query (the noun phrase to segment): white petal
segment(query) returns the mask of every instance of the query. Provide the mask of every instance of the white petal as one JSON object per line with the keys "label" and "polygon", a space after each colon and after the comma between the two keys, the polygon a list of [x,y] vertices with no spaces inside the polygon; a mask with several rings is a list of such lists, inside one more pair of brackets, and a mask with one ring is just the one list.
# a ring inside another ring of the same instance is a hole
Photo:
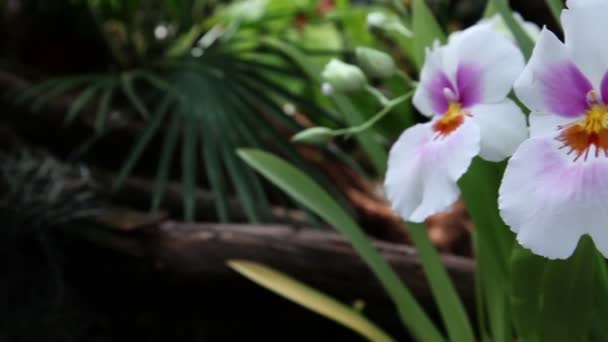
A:
{"label": "white petal", "polygon": [[[455,72],[464,66],[479,70],[480,76],[480,103],[488,103],[501,101],[508,95],[514,82],[523,70],[525,63],[524,57],[517,46],[510,40],[502,34],[492,29],[491,25],[489,23],[476,25],[464,31],[452,41],[453,49],[446,50],[446,57],[452,57],[452,52],[457,64]],[[452,74],[454,78],[458,83],[457,74]]]}
{"label": "white petal", "polygon": [[563,116],[574,117],[582,115],[587,108],[587,94],[593,88],[591,84],[576,66],[564,44],[551,32],[544,27],[528,64],[513,86],[517,96],[525,105],[533,111],[558,114]]}
{"label": "white petal", "polygon": [[385,190],[393,209],[406,220],[416,222],[422,222],[430,216],[448,210],[456,201],[460,193],[456,182],[467,170],[472,160],[479,153],[479,127],[471,120],[467,118],[458,129],[447,136],[442,138],[437,138],[436,134],[432,129],[432,123],[414,125],[405,131],[391,149],[389,160],[388,170],[385,181]]}
{"label": "white petal", "polygon": [[598,89],[602,78],[608,70],[608,45],[604,36],[608,30],[608,21],[605,19],[608,12],[608,2],[602,1],[585,0],[583,1],[569,1],[569,9],[563,11],[561,18],[565,34],[565,42],[576,63],[592,82],[595,88]]}
{"label": "white petal", "polygon": [[559,134],[559,128],[565,126],[577,119],[569,118],[551,114],[532,111],[529,116],[530,130],[530,136],[533,137],[547,136],[550,137],[557,137]]}
{"label": "white petal", "polygon": [[559,149],[560,144],[555,139],[541,137],[529,139],[523,143],[509,162],[499,192],[499,205],[502,218],[517,235],[518,242],[535,253],[553,259],[566,259],[572,254],[581,236],[590,233],[597,247],[608,256],[608,233],[608,177],[608,159],[602,156],[584,161],[581,157],[577,162],[573,161],[574,157],[566,154],[565,149]]}
{"label": "white petal", "polygon": [[507,99],[502,102],[495,104],[484,104],[475,106],[471,110],[473,118],[480,128],[481,139],[479,156],[485,160],[497,162],[501,161],[511,156],[517,148],[528,136],[528,130],[525,116],[519,107],[509,99]]}
{"label": "white petal", "polygon": [[[426,55],[425,62],[420,74],[420,83],[416,90],[413,99],[413,103],[419,112],[429,117],[434,115],[443,114],[443,111],[439,111],[437,102],[446,99],[437,99],[437,79],[441,74],[446,76],[442,68],[442,56],[444,48],[439,46],[438,43],[431,49],[426,49]],[[442,96],[444,94],[438,94]]]}

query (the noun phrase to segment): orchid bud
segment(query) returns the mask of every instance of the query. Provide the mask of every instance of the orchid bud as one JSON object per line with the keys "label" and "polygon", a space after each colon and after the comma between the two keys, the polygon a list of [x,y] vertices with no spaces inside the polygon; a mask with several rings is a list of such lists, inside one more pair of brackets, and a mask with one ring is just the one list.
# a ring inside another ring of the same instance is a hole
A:
{"label": "orchid bud", "polygon": [[332,130],[326,127],[312,127],[304,130],[294,135],[291,140],[292,142],[301,143],[320,145],[326,144],[328,142],[332,139],[334,135]]}
{"label": "orchid bud", "polygon": [[358,64],[368,76],[381,79],[388,79],[395,73],[395,64],[391,56],[381,51],[365,47],[358,47],[356,50],[356,55]]}
{"label": "orchid bud", "polygon": [[332,59],[325,67],[322,72],[322,76],[325,82],[327,82],[333,89],[336,93],[346,93],[355,92],[361,90],[367,83],[364,73],[355,65],[345,63],[337,59]]}

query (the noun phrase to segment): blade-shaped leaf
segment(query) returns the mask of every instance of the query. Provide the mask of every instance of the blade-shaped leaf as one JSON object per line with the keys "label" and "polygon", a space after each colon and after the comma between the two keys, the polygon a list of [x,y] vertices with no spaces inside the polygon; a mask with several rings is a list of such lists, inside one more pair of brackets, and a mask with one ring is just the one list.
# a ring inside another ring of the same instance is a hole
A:
{"label": "blade-shaped leaf", "polygon": [[546,268],[542,286],[543,304],[540,315],[539,328],[539,336],[541,341],[563,342],[578,341],[585,341],[590,331],[593,313],[596,276],[596,261],[595,248],[589,236],[583,236],[575,253],[568,260],[561,260],[549,261]]}
{"label": "blade-shaped leaf", "polygon": [[184,217],[186,221],[194,222],[195,216],[195,195],[197,186],[196,179],[196,145],[197,137],[196,133],[199,122],[199,118],[194,112],[196,109],[183,103],[180,107],[181,109],[179,114],[184,117],[183,124],[184,136],[182,150],[182,188],[184,207]]}
{"label": "blade-shaped leaf", "polygon": [[167,181],[169,177],[169,173],[171,164],[176,147],[182,119],[180,115],[173,115],[166,134],[161,153],[156,177],[154,194],[151,207],[153,211],[159,210],[164,194]]}
{"label": "blade-shaped leaf", "polygon": [[232,260],[227,262],[231,268],[258,284],[302,306],[334,321],[356,332],[371,341],[394,341],[394,339],[387,334],[353,308],[341,303],[329,296],[283,273],[266,266],[254,262],[239,260]]}
{"label": "blade-shaped leaf", "polygon": [[435,17],[424,0],[413,0],[412,7],[412,26],[414,35],[415,55],[415,60],[418,67],[420,69],[424,63],[426,49],[432,46],[436,40],[441,42],[445,41],[445,35],[438,23]]}
{"label": "blade-shaped leaf", "polygon": [[551,11],[552,14],[558,23],[560,20],[561,13],[564,7],[563,0],[545,0],[547,4],[547,5]]}
{"label": "blade-shaped leaf", "polygon": [[91,85],[81,92],[77,98],[73,101],[71,105],[67,115],[64,121],[66,125],[69,124],[73,122],[73,121],[84,107],[92,98],[96,93],[100,87],[99,85]]}
{"label": "blade-shaped leaf", "polygon": [[132,75],[128,74],[123,74],[121,77],[121,87],[124,94],[131,104],[141,116],[144,119],[148,119],[149,113],[144,103],[139,96],[136,91],[133,85],[133,79]]}
{"label": "blade-shaped leaf", "polygon": [[513,16],[513,13],[509,5],[508,0],[489,0],[492,1],[496,9],[500,14],[510,31],[511,31],[524,55],[527,59],[531,56],[532,50],[534,46],[534,43],[531,38]]}
{"label": "blade-shaped leaf", "polygon": [[414,336],[420,340],[429,341],[444,341],[443,337],[409,291],[403,284],[397,275],[375,249],[368,238],[354,220],[320,187],[306,175],[283,160],[265,152],[255,150],[241,149],[238,153],[248,164],[297,201],[303,204],[333,226],[347,238],[348,238],[355,249],[371,268],[397,307],[401,320]]}
{"label": "blade-shaped leaf", "polygon": [[416,250],[423,264],[423,268],[431,288],[434,297],[451,341],[475,341],[475,337],[465,309],[440,259],[439,255],[430,240],[425,226],[423,225],[410,222],[408,225],[408,231],[416,247]]}
{"label": "blade-shaped leaf", "polygon": [[114,191],[121,187],[150,141],[160,126],[169,109],[172,100],[168,97],[166,97],[161,103],[142,133],[138,140],[132,148],[117,177],[113,185],[113,189]]}

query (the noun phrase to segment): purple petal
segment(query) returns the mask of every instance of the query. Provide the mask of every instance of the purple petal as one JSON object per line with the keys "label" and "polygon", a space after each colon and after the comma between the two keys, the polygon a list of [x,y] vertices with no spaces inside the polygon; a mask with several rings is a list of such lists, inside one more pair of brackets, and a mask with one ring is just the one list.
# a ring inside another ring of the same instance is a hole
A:
{"label": "purple petal", "polygon": [[462,64],[458,66],[456,77],[457,86],[460,102],[464,109],[479,103],[481,98],[481,69],[475,65],[471,64]]}
{"label": "purple petal", "polygon": [[447,88],[451,90],[455,93],[457,93],[452,83],[449,79],[447,75],[443,71],[439,70],[431,79],[427,87],[427,89],[431,96],[431,102],[434,110],[437,114],[441,114],[445,113],[448,109],[449,105],[449,100],[445,97],[444,89]]}
{"label": "purple petal", "polygon": [[608,104],[608,72],[606,72],[601,82],[600,90],[601,92],[602,99],[605,104]]}
{"label": "purple petal", "polygon": [[593,88],[590,82],[572,62],[568,61],[560,64],[549,67],[547,69],[540,78],[543,85],[543,96],[550,110],[556,114],[567,117],[577,117],[584,113],[588,108],[587,95]]}

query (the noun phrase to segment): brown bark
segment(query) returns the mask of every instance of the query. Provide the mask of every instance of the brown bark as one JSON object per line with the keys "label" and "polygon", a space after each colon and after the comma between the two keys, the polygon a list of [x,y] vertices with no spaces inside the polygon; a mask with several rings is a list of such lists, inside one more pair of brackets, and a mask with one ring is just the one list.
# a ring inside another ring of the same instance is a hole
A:
{"label": "brown bark", "polygon": [[[171,221],[140,228],[139,234],[114,234],[104,230],[94,234],[86,234],[101,244],[138,257],[153,263],[160,270],[190,276],[220,278],[237,276],[226,265],[226,261],[232,259],[243,259],[259,262],[287,273],[303,281],[330,293],[336,293],[349,298],[359,298],[376,302],[386,300],[386,294],[368,267],[345,239],[333,232],[308,229],[299,229],[282,225],[243,225],[206,223],[202,224],[189,224]],[[430,294],[420,262],[414,248],[404,245],[375,241],[375,246],[419,299],[429,301]],[[445,254],[442,259],[458,291],[466,303],[471,304],[474,299],[473,262],[469,259]]]}

